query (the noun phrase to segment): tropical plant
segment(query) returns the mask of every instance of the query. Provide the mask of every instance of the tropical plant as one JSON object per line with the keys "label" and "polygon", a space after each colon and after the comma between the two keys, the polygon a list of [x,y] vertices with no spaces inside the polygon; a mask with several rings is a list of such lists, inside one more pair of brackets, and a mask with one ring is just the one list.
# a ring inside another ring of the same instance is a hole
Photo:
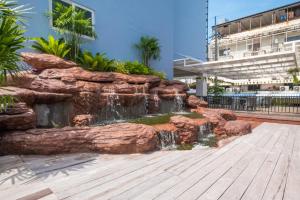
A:
{"label": "tropical plant", "polygon": [[5,96],[0,96],[0,113],[6,111],[8,107],[9,107],[14,104],[16,99],[14,97],[7,95],[3,95]]}
{"label": "tropical plant", "polygon": [[18,65],[19,60],[20,62],[20,55],[17,53],[19,49],[23,48],[22,44],[25,40],[24,33],[24,27],[20,23],[21,20],[20,15],[22,12],[19,5],[18,7],[16,4],[9,1],[1,0],[0,3],[0,83],[5,82],[7,78],[7,74],[15,74],[19,70]]}
{"label": "tropical plant", "polygon": [[96,53],[94,56],[91,52],[86,51],[79,56],[79,62],[83,67],[84,68],[91,71],[111,72],[117,71],[116,70],[116,68],[114,64],[114,60],[107,58],[105,54]]}
{"label": "tropical plant", "polygon": [[[24,28],[21,22],[23,22],[21,15],[29,11],[30,9],[23,5],[17,5],[14,1],[0,0],[0,87],[7,79],[7,74],[13,75],[19,71],[18,63],[20,60],[20,56],[17,52],[22,48],[23,48],[22,44],[25,40],[24,35],[23,37],[24,32]],[[4,110],[9,106],[14,103],[14,98],[8,95],[0,96],[0,111]]]}
{"label": "tropical plant", "polygon": [[220,85],[220,82],[216,76],[213,81],[213,86],[209,87],[208,92],[209,94],[213,94],[215,96],[222,96],[220,95],[224,94],[225,90],[223,86],[222,88]]}
{"label": "tropical plant", "polygon": [[290,74],[292,76],[294,85],[299,85],[300,83],[300,81],[298,77],[300,73],[300,68],[296,67],[297,68],[292,68],[288,70],[288,74]]}
{"label": "tropical plant", "polygon": [[139,43],[134,45],[136,49],[140,52],[141,60],[142,58],[142,63],[146,66],[150,67],[150,60],[153,59],[155,60],[160,59],[160,55],[161,51],[160,49],[159,40],[156,38],[155,37],[143,36],[142,38],[141,36]]}
{"label": "tropical plant", "polygon": [[38,38],[33,38],[34,42],[35,41],[33,45],[32,44],[32,48],[40,52],[54,55],[59,57],[64,58],[68,55],[71,49],[70,48],[64,41],[63,39],[59,39],[57,40],[51,35],[49,35],[47,41],[46,39],[42,37]]}
{"label": "tropical plant", "polygon": [[80,47],[85,41],[83,36],[87,36],[95,38],[96,34],[94,30],[91,18],[88,18],[85,11],[76,7],[63,5],[57,1],[54,6],[53,12],[48,13],[51,18],[52,16],[53,25],[58,33],[63,37],[65,41],[71,48],[70,59],[76,61],[80,53]]}

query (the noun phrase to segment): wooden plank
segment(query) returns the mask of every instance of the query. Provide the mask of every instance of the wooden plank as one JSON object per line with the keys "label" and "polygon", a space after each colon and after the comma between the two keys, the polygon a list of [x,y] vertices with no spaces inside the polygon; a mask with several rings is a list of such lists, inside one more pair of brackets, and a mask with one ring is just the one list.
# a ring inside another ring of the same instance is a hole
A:
{"label": "wooden plank", "polygon": [[48,188],[41,190],[27,195],[19,198],[16,200],[35,200],[40,199],[52,194],[53,192]]}
{"label": "wooden plank", "polygon": [[283,199],[286,200],[298,200],[300,197],[300,175],[299,171],[300,167],[300,131],[298,127],[297,129],[293,129],[295,132],[296,136],[293,150],[289,164],[287,181],[286,183],[286,187],[285,187]]}
{"label": "wooden plank", "polygon": [[[243,195],[249,186],[267,158],[271,148],[274,146],[274,142],[272,147],[268,146],[268,148],[262,148],[260,153],[258,154],[256,158],[238,178],[225,192],[219,199],[222,200],[226,200],[231,199],[233,200],[242,198]],[[273,135],[273,139],[277,134],[277,136],[280,135],[281,131],[278,127],[274,126],[269,126],[268,130],[271,135]],[[277,141],[280,142],[280,137],[276,137]]]}
{"label": "wooden plank", "polygon": [[[131,166],[132,167],[124,168],[120,168],[123,166],[120,166],[118,171],[115,171],[107,173],[98,173],[102,175],[100,176],[95,177],[97,178],[91,177],[85,182],[79,182],[78,187],[74,187],[62,190],[61,191],[61,187],[58,188],[62,193],[59,192],[58,195],[59,198],[64,198],[68,197],[72,199],[76,199],[78,195],[79,199],[87,198],[87,194],[92,195],[94,194],[90,191],[95,189],[95,193],[98,193],[97,188],[101,187],[101,189],[104,183],[106,187],[110,188],[109,183],[113,183],[116,180],[121,177],[135,177],[142,176],[146,173],[158,168],[161,167],[169,162],[178,158],[182,156],[183,152],[177,152],[172,154],[168,157],[163,157],[159,160],[150,164],[146,162],[138,162]],[[72,195],[77,195],[76,198]],[[84,192],[84,194],[80,193]]]}
{"label": "wooden plank", "polygon": [[231,186],[236,179],[246,170],[250,162],[251,163],[255,159],[260,150],[265,145],[259,145],[254,147],[256,148],[252,148],[251,152],[240,161],[235,164],[224,176],[219,179],[206,191],[201,196],[200,194],[199,199],[203,199],[210,200],[218,199],[227,189],[227,188]]}
{"label": "wooden plank", "polygon": [[[244,150],[242,149],[237,149],[233,154],[236,159],[232,160],[232,162],[226,162],[222,165],[217,168],[211,173],[200,181],[195,184],[188,190],[187,190],[177,198],[183,200],[188,198],[191,199],[197,199],[201,197],[207,190],[221,178],[227,174],[234,167],[240,162],[242,162],[245,157],[251,156],[251,154],[255,151],[260,148],[269,149],[271,149],[278,140],[279,136],[277,133],[277,137],[273,137],[269,140],[260,140],[257,146],[249,146],[249,149],[244,153],[246,154],[242,154],[240,153]],[[259,156],[259,151],[257,151],[255,156]]]}
{"label": "wooden plank", "polygon": [[157,176],[164,172],[164,169],[169,167],[175,164],[177,164],[189,158],[188,154],[193,154],[195,155],[199,153],[198,151],[192,152],[173,152],[177,154],[172,157],[160,159],[162,160],[153,165],[149,165],[141,169],[139,168],[134,170],[129,173],[124,173],[118,176],[113,177],[113,176],[108,177],[108,181],[98,180],[95,182],[90,182],[85,186],[89,188],[87,192],[83,190],[83,193],[75,195],[70,197],[72,199],[91,199],[95,198],[96,199],[101,197],[101,199],[105,199],[103,196],[111,191],[113,194],[117,194],[116,191],[117,190],[126,184],[125,190],[127,187],[132,188],[136,188],[137,184],[141,183],[147,180]]}
{"label": "wooden plank", "polygon": [[268,183],[261,199],[263,200],[267,200],[271,199],[276,200],[282,200],[287,177],[288,173],[288,169],[289,157],[291,156],[295,140],[295,135],[292,131],[288,131],[289,135],[288,140],[286,145],[282,153],[279,158],[278,162]]}
{"label": "wooden plank", "polygon": [[289,133],[288,128],[286,128],[281,131],[281,135],[285,135],[285,138],[279,139],[283,142],[279,142],[273,149],[272,148],[267,159],[259,171],[256,175],[251,184],[248,188],[244,194],[242,198],[244,200],[261,199],[263,197],[265,190],[272,175],[279,161],[279,159],[287,145],[289,145],[289,141],[288,139],[292,134],[293,133]]}
{"label": "wooden plank", "polygon": [[[243,151],[246,151],[256,143],[259,141],[265,141],[261,138],[267,140],[272,136],[261,134],[264,132],[258,132],[251,135],[246,136],[248,137],[242,137],[228,145],[222,148],[212,156],[211,155],[212,159],[208,159],[207,162],[202,162],[187,169],[181,174],[183,179],[179,183],[172,187],[171,187],[166,191],[157,197],[157,199],[163,199],[161,200],[170,199],[175,199],[195,184],[200,180],[211,172],[215,169],[222,165],[226,162],[231,162],[231,160],[238,160],[238,156],[242,154]],[[234,156],[232,156],[234,152]],[[240,139],[243,138],[243,140]]]}
{"label": "wooden plank", "polygon": [[[211,151],[205,150],[204,152],[200,153],[201,151],[197,150],[195,151],[191,151],[185,156],[183,156],[175,160],[175,162],[171,162],[163,166],[158,170],[156,170],[150,173],[145,174],[142,179],[136,179],[133,181],[120,186],[120,187],[115,188],[110,194],[103,195],[105,194],[101,194],[101,198],[104,199],[131,199],[143,191],[153,187],[161,182],[163,182],[163,180],[157,183],[156,182],[152,180],[152,177],[155,179],[155,174],[160,173],[164,174],[169,169],[179,164],[183,163],[200,158],[204,158],[211,153],[215,151],[216,150],[209,150]],[[142,185],[151,185],[151,187],[145,187]],[[168,172],[168,174],[174,174]],[[167,177],[169,178],[167,179],[171,178],[173,177]],[[147,178],[150,176],[151,178]]]}

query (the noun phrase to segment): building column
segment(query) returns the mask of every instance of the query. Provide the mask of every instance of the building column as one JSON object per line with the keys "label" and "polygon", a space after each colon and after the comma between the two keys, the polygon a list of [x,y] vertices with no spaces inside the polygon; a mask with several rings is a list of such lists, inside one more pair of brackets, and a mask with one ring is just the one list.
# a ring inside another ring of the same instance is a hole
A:
{"label": "building column", "polygon": [[197,78],[196,79],[196,96],[203,97],[207,96],[208,94],[208,85],[206,79],[206,77],[202,76]]}

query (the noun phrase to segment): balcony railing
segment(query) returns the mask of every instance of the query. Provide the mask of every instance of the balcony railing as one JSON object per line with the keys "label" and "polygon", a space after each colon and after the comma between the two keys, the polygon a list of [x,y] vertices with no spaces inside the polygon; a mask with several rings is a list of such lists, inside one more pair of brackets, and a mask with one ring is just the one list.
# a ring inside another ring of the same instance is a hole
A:
{"label": "balcony railing", "polygon": [[[228,50],[230,51],[225,51],[225,55],[219,55],[218,58],[219,61],[230,60],[236,59],[240,59],[258,56],[266,55],[270,55],[279,53],[283,53],[296,52],[296,44],[300,44],[300,40],[295,41],[282,43],[275,47],[268,46],[264,46],[259,49],[255,51],[245,51],[247,50],[241,51],[234,51]],[[209,61],[213,61],[215,60],[214,55],[211,54],[209,58]],[[210,52],[214,52],[213,48]]]}

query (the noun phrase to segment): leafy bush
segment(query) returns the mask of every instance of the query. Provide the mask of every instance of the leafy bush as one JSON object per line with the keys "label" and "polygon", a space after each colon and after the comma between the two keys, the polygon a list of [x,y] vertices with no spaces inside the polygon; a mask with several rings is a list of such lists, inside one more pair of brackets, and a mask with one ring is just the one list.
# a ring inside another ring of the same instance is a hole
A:
{"label": "leafy bush", "polygon": [[129,62],[125,62],[124,66],[126,71],[128,71],[129,74],[148,75],[150,74],[150,69],[146,66],[142,64],[137,61],[131,62],[127,61]]}
{"label": "leafy bush", "polygon": [[166,79],[166,74],[163,72],[156,71],[152,69],[150,69],[150,74],[148,75],[151,75],[159,77],[161,79]]}
{"label": "leafy bush", "polygon": [[32,44],[32,48],[40,52],[54,55],[59,57],[64,58],[68,55],[71,49],[68,46],[64,41],[65,40],[61,39],[56,40],[51,34],[48,38],[48,41],[42,37],[38,38],[34,38],[35,41],[33,45]]}
{"label": "leafy bush", "polygon": [[83,67],[84,68],[91,71],[110,72],[115,72],[116,70],[116,68],[114,60],[112,60],[106,57],[105,54],[96,53],[94,56],[91,52],[89,52],[86,51],[79,56],[79,62]]}

